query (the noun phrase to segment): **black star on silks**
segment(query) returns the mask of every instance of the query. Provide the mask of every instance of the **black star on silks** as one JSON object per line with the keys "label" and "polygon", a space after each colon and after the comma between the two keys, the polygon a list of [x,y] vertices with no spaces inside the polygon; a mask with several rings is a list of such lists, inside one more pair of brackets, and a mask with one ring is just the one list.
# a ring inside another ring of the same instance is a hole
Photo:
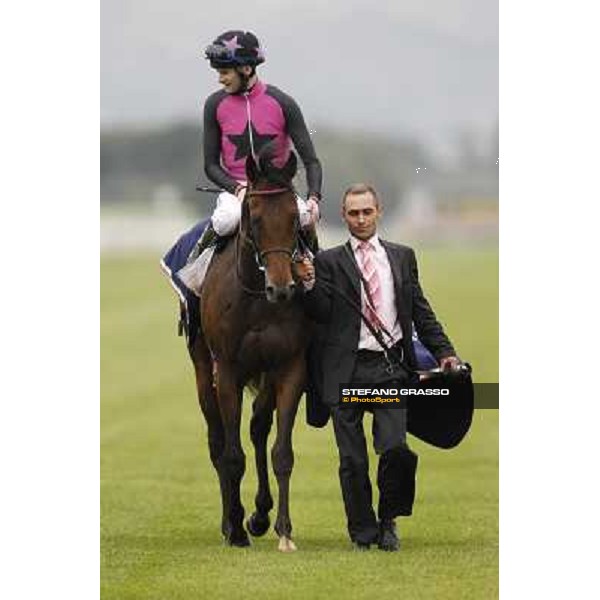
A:
{"label": "black star on silks", "polygon": [[259,154],[262,148],[278,136],[269,134],[261,135],[255,128],[251,122],[247,122],[245,129],[241,134],[237,135],[232,134],[227,136],[230,141],[236,148],[236,152],[234,160],[239,160],[248,156],[251,154],[249,125],[252,127],[252,135],[255,154]]}

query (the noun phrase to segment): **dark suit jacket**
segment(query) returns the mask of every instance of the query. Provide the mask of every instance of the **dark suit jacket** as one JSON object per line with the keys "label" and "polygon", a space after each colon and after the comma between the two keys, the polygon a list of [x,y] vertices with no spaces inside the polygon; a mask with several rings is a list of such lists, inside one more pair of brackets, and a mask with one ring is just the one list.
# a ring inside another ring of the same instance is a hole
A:
{"label": "dark suit jacket", "polygon": [[[344,245],[317,253],[315,260],[316,282],[312,290],[303,294],[307,313],[316,321],[322,325],[318,351],[318,359],[321,375],[320,395],[324,403],[332,405],[338,401],[338,387],[340,383],[349,383],[354,369],[360,334],[361,318],[346,301],[321,284],[326,281],[346,293],[360,306],[361,301],[359,272],[349,241]],[[410,247],[379,240],[387,253],[393,276],[397,310],[402,330],[405,361],[413,370],[417,366],[412,342],[413,322],[420,340],[438,360],[447,356],[455,355],[455,351],[422,291],[419,281],[416,256]],[[343,247],[348,247],[349,253]]]}

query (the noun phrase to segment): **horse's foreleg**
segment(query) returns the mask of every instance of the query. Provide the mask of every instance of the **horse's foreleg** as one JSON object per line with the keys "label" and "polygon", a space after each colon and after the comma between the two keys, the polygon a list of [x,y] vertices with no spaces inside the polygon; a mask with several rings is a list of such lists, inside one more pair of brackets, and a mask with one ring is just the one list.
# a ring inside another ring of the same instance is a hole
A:
{"label": "horse's foreleg", "polygon": [[279,537],[279,550],[285,552],[295,551],[296,547],[291,539],[292,525],[289,513],[289,483],[294,461],[294,456],[292,446],[292,432],[299,401],[304,386],[305,374],[305,366],[303,357],[299,357],[283,371],[277,374],[275,387],[277,414],[277,436],[272,451],[272,459],[274,471],[277,479],[279,492],[278,503],[278,511],[275,530]]}
{"label": "horse's foreleg", "polygon": [[224,478],[221,467],[221,458],[223,453],[225,440],[223,427],[213,384],[212,363],[209,352],[199,334],[197,340],[191,351],[190,355],[194,365],[198,398],[200,407],[207,424],[209,453],[211,461],[218,475],[222,502],[222,518],[221,529],[224,536],[228,528],[228,514],[229,510]]}
{"label": "horse's foreleg", "polygon": [[228,518],[230,529],[225,536],[228,543],[234,546],[249,546],[248,536],[243,526],[244,510],[241,502],[240,491],[240,486],[245,470],[245,455],[241,444],[240,431],[242,404],[242,386],[238,384],[237,377],[234,369],[220,360],[217,381],[218,404],[224,431],[224,449],[221,458],[221,465],[228,508]]}
{"label": "horse's foreleg", "polygon": [[250,425],[250,434],[255,450],[255,457],[258,481],[258,488],[255,500],[256,510],[247,521],[247,529],[254,536],[263,536],[270,526],[269,512],[273,507],[273,501],[270,490],[268,474],[267,457],[267,439],[272,425],[275,400],[273,386],[267,382],[262,387],[253,404],[253,414]]}

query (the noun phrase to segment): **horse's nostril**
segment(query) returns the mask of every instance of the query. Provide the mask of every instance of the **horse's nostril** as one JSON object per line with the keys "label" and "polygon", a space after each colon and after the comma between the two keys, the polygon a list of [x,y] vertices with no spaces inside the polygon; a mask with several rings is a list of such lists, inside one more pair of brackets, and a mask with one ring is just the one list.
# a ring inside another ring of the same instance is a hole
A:
{"label": "horse's nostril", "polygon": [[278,301],[277,296],[275,290],[275,286],[274,286],[270,284],[265,287],[265,295],[268,302],[276,302]]}
{"label": "horse's nostril", "polygon": [[287,284],[280,286],[268,283],[265,287],[265,291],[266,299],[271,302],[285,302],[290,300],[293,298],[296,287],[295,283]]}

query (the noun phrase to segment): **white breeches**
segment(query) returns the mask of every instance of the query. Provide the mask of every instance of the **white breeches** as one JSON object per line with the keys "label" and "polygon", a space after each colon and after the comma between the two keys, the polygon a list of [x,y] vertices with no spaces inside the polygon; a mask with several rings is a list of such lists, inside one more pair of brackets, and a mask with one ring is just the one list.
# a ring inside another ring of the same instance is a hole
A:
{"label": "white breeches", "polygon": [[[212,224],[215,231],[219,236],[226,236],[234,233],[239,225],[241,218],[241,202],[236,196],[228,192],[222,192],[217,199],[217,204],[212,216]],[[305,200],[297,195],[297,202],[300,224],[301,227],[305,227],[311,222],[311,214],[307,207]]]}

